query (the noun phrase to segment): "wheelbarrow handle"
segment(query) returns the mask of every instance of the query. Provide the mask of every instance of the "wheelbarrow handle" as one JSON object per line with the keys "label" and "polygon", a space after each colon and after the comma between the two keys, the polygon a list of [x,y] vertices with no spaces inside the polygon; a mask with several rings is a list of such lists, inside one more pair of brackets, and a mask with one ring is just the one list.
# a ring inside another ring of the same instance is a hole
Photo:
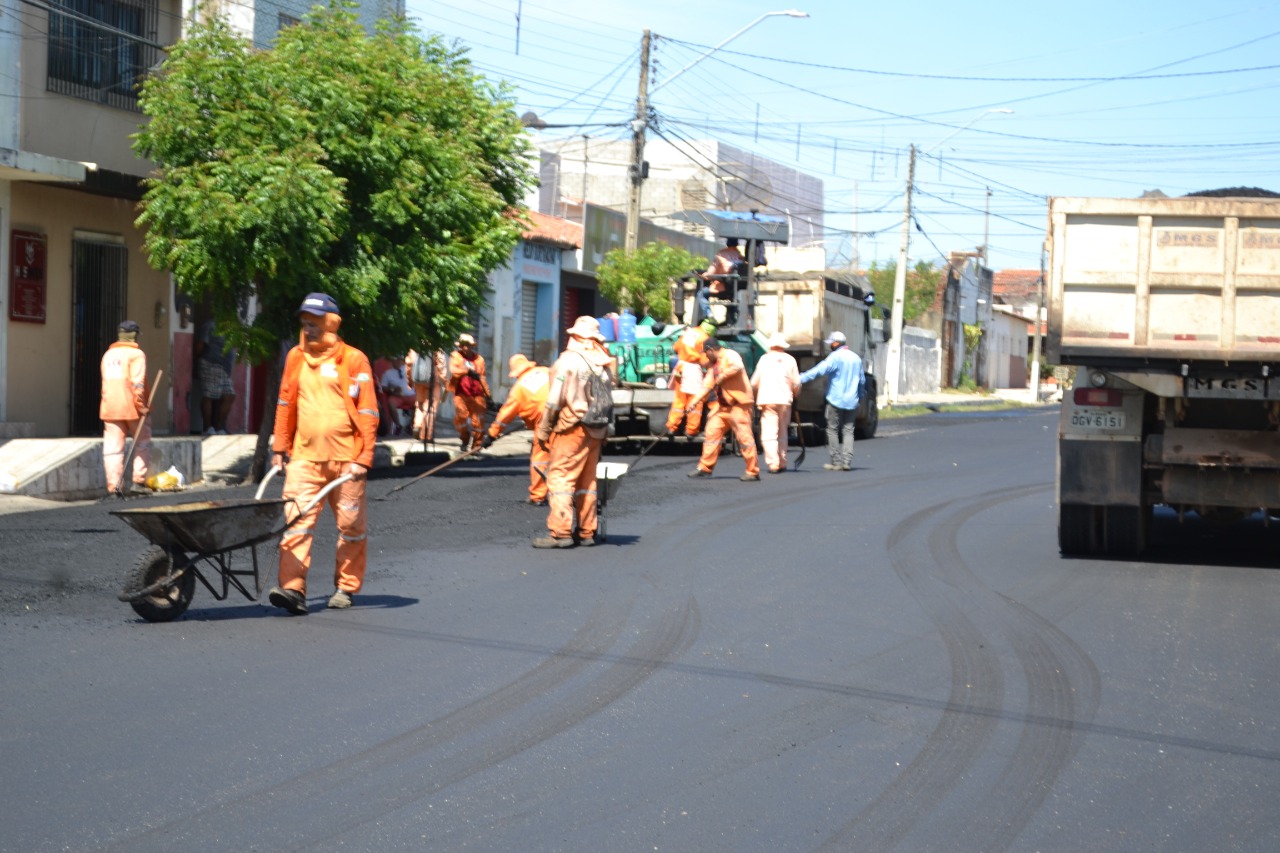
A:
{"label": "wheelbarrow handle", "polygon": [[[304,507],[300,509],[296,518],[305,515],[329,494],[333,490],[339,486],[353,479],[354,475],[347,473],[327,483],[314,498]],[[255,500],[261,500],[269,481],[283,469],[279,466],[273,466],[264,478],[255,495]],[[285,529],[292,525],[293,520],[285,525]]]}
{"label": "wheelbarrow handle", "polygon": [[269,482],[274,476],[282,471],[282,466],[273,466],[268,472],[263,479],[255,494],[254,500],[261,500]]}

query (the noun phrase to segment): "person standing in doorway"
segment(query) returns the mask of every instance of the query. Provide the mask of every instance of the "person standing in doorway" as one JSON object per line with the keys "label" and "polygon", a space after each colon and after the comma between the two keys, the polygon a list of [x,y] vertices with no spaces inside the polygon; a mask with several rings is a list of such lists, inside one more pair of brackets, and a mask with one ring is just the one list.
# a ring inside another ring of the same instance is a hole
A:
{"label": "person standing in doorway", "polygon": [[345,475],[352,476],[326,495],[339,531],[334,578],[335,591],[326,603],[329,608],[349,608],[362,586],[367,564],[367,471],[372,466],[379,418],[375,382],[369,360],[363,352],[346,344],[337,334],[341,321],[339,306],[330,295],[312,292],[297,311],[301,327],[299,344],[289,351],[282,376],[273,437],[272,467],[285,467],[284,499],[292,502],[286,516],[291,523],[280,541],[278,585],[269,591],[270,604],[296,615],[307,614],[306,581],[310,566],[314,528],[323,507],[318,502],[304,517],[296,518],[297,508],[309,505],[325,486]]}
{"label": "person standing in doorway", "polygon": [[758,362],[751,378],[751,382],[760,416],[761,438],[766,465],[770,473],[780,473],[787,468],[788,432],[793,403],[801,387],[799,370],[796,359],[787,353],[788,343],[782,333],[774,333],[768,340],[768,350]]}
{"label": "person standing in doorway", "polygon": [[479,448],[484,436],[483,418],[491,398],[491,392],[485,377],[486,369],[485,359],[475,350],[476,340],[471,334],[461,334],[449,359],[449,375],[448,386],[454,397],[454,415],[453,424],[459,435],[463,452]]}
{"label": "person standing in doorway", "polygon": [[201,410],[205,435],[227,434],[227,421],[236,397],[234,386],[230,374],[236,358],[236,351],[229,347],[224,338],[216,333],[214,321],[210,320],[203,324],[195,348],[202,393]]}
{"label": "person standing in doorway", "polygon": [[835,471],[852,471],[855,422],[858,407],[867,382],[861,357],[848,348],[846,336],[841,331],[833,331],[825,341],[831,351],[823,361],[801,374],[800,381],[806,383],[818,377],[828,376],[825,411],[826,437],[830,462],[824,464],[824,469]]}
{"label": "person standing in doorway", "polygon": [[[132,462],[132,483],[144,486],[150,461],[151,428],[148,420],[146,367],[146,356],[137,343],[140,327],[135,321],[126,320],[118,325],[117,341],[109,346],[100,363],[101,385],[100,418],[104,423],[103,444],[103,464],[108,494],[122,492],[126,444],[126,438],[137,433]],[[138,432],[139,420],[143,425]]]}

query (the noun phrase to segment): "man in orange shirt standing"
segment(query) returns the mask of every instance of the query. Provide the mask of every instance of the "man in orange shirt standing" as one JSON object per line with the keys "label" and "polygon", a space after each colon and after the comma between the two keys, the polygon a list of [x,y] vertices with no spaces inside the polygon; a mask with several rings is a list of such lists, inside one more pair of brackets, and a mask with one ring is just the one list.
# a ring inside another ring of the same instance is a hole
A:
{"label": "man in orange shirt standing", "polygon": [[699,404],[702,397],[710,397],[712,401],[706,424],[702,452],[697,468],[687,475],[694,478],[710,477],[720,454],[724,436],[731,431],[737,441],[746,465],[746,471],[739,479],[743,481],[759,481],[758,459],[752,425],[754,398],[741,356],[733,350],[724,348],[716,338],[705,341],[704,350],[712,362],[705,379],[703,393],[694,401]]}
{"label": "man in orange shirt standing", "polygon": [[486,366],[484,358],[475,351],[476,340],[471,334],[461,334],[449,359],[449,376],[447,387],[454,395],[454,426],[460,436],[462,449],[466,451],[480,447],[484,434],[483,416],[492,395],[485,377]]}
{"label": "man in orange shirt standing", "polygon": [[125,320],[118,326],[117,341],[109,346],[101,361],[101,390],[100,417],[104,424],[103,447],[104,474],[108,493],[120,493],[124,470],[126,437],[134,434],[140,419],[144,421],[134,449],[132,483],[144,485],[150,460],[151,427],[147,419],[146,357],[136,342],[140,327],[135,321]]}
{"label": "man in orange shirt standing", "polygon": [[577,544],[588,547],[595,545],[597,522],[597,466],[609,426],[598,405],[601,401],[592,388],[600,386],[600,394],[611,394],[616,368],[615,361],[606,349],[597,319],[581,315],[567,331],[569,338],[566,348],[550,369],[552,382],[534,440],[550,452],[548,535],[532,540],[533,548],[570,548]]}
{"label": "man in orange shirt standing", "polygon": [[[509,377],[517,380],[506,400],[499,410],[482,443],[487,449],[502,432],[503,427],[518,416],[522,419],[526,429],[536,430],[541,419],[550,384],[548,367],[539,366],[518,352],[509,359]],[[541,506],[546,504],[548,489],[547,482],[550,453],[535,440],[532,444],[530,459],[530,480],[528,504]]]}
{"label": "man in orange shirt standing", "polygon": [[310,503],[326,485],[344,475],[352,476],[328,494],[327,500],[334,512],[339,533],[336,552],[335,591],[326,604],[331,608],[350,608],[353,595],[361,589],[367,563],[366,475],[373,462],[379,416],[374,377],[366,354],[344,343],[337,333],[341,320],[338,304],[327,294],[311,293],[297,311],[301,325],[300,344],[289,351],[282,377],[275,422],[272,465],[279,468],[287,463],[283,498],[295,501],[289,513],[291,523],[280,543],[279,584],[268,592],[271,604],[294,614],[307,614],[306,577],[310,567],[313,531],[322,508],[319,503],[302,518],[294,520],[297,509]]}

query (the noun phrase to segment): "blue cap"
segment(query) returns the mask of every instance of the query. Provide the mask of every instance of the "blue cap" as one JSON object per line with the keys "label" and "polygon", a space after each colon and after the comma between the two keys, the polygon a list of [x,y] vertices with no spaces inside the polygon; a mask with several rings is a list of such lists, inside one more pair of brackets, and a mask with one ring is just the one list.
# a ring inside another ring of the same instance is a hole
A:
{"label": "blue cap", "polygon": [[338,305],[332,297],[324,293],[314,292],[307,295],[296,313],[306,313],[319,315],[330,314],[341,316]]}
{"label": "blue cap", "polygon": [[132,320],[124,320],[119,324],[118,329],[119,331],[124,332],[138,333],[141,331],[138,323]]}

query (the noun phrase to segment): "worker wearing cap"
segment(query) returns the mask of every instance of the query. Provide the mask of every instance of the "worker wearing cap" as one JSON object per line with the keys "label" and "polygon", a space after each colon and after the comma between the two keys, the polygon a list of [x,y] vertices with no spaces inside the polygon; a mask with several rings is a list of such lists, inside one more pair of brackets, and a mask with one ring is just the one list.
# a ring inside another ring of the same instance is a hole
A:
{"label": "worker wearing cap", "polygon": [[319,503],[298,519],[297,510],[311,503],[326,485],[344,475],[353,477],[328,493],[327,500],[334,513],[339,534],[336,550],[335,591],[326,604],[330,609],[351,607],[354,594],[361,589],[367,565],[367,533],[366,476],[373,460],[379,418],[374,376],[367,355],[344,342],[337,334],[341,321],[339,306],[330,295],[312,292],[297,311],[301,326],[300,343],[289,351],[282,376],[273,437],[272,467],[286,467],[283,497],[290,502],[286,511],[290,525],[280,540],[279,585],[269,591],[270,604],[296,614],[307,614],[306,579],[310,564],[314,528],[322,509]]}
{"label": "worker wearing cap", "polygon": [[696,469],[687,476],[698,478],[711,476],[719,456],[725,435],[732,431],[747,467],[740,479],[746,482],[759,481],[758,459],[752,426],[754,399],[742,358],[736,351],[724,348],[716,338],[710,338],[703,345],[710,362],[701,395],[692,402],[697,405],[704,398],[710,400],[701,455]]}
{"label": "worker wearing cap", "polygon": [[534,440],[549,451],[548,498],[550,506],[547,524],[549,535],[533,539],[534,548],[569,548],[575,544],[575,525],[577,530],[576,544],[594,546],[597,526],[597,491],[596,470],[608,426],[588,426],[582,422],[591,405],[591,384],[593,375],[604,373],[612,384],[616,384],[616,366],[606,347],[596,318],[581,315],[568,330],[569,339],[566,348],[550,369],[552,382]]}
{"label": "worker wearing cap", "polygon": [[[516,353],[509,360],[509,378],[517,380],[506,400],[496,415],[481,446],[488,448],[502,432],[503,427],[518,416],[522,419],[526,429],[536,430],[542,417],[550,385],[549,368],[537,365],[522,354]],[[530,459],[530,484],[527,502],[532,505],[546,505],[548,489],[547,483],[550,453],[535,440],[532,444]]]}
{"label": "worker wearing cap", "polygon": [[485,377],[486,369],[485,359],[475,351],[476,341],[471,334],[460,335],[449,357],[447,388],[454,396],[454,426],[460,436],[462,449],[466,451],[480,448],[484,435],[483,417],[491,399],[491,393]]}
{"label": "worker wearing cap", "polygon": [[673,436],[678,430],[683,419],[685,426],[685,433],[690,437],[696,436],[701,429],[704,413],[703,406],[690,407],[689,402],[701,393],[705,368],[710,362],[704,351],[704,344],[715,332],[716,326],[713,321],[705,320],[700,325],[688,327],[676,341],[673,347],[678,360],[671,377],[674,396],[666,424],[666,434]]}
{"label": "worker wearing cap", "polygon": [[147,418],[149,411],[147,405],[146,357],[136,341],[141,327],[134,321],[126,320],[118,325],[117,340],[109,346],[100,363],[101,385],[100,417],[104,424],[103,443],[103,461],[107,492],[120,493],[124,472],[126,438],[138,430],[139,421],[144,422],[137,436],[132,463],[132,483],[144,485],[150,461],[151,428]]}
{"label": "worker wearing cap", "polygon": [[846,336],[841,331],[833,331],[825,341],[831,351],[823,361],[801,374],[800,381],[805,383],[822,376],[829,376],[825,400],[826,437],[830,461],[823,466],[825,470],[851,471],[854,440],[855,420],[861,397],[865,390],[866,378],[861,357],[848,348]]}
{"label": "worker wearing cap", "polygon": [[767,341],[768,351],[758,361],[751,378],[756,405],[760,413],[761,439],[767,469],[772,473],[781,473],[787,466],[788,430],[794,400],[801,387],[797,362],[786,350],[790,344],[782,333],[774,333]]}

